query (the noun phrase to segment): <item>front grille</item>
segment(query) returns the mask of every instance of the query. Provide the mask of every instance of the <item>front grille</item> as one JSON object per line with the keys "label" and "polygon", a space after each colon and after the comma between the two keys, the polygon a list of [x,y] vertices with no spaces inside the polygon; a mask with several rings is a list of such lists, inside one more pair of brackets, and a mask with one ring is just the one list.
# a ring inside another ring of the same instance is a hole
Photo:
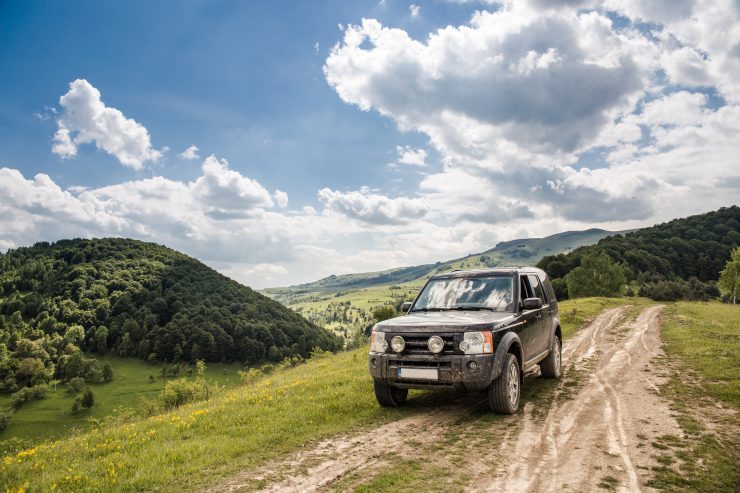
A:
{"label": "front grille", "polygon": [[412,385],[421,387],[425,387],[446,388],[451,389],[454,387],[454,383],[450,382],[440,382],[427,380],[413,379],[403,379],[402,380],[396,379],[391,382],[399,386]]}
{"label": "front grille", "polygon": [[445,344],[444,350],[438,354],[445,355],[455,354],[455,349],[456,347],[454,334],[428,334],[424,335],[418,334],[388,334],[387,338],[388,342],[395,335],[399,335],[405,339],[405,350],[400,354],[411,355],[435,355],[428,349],[427,344],[428,340],[431,336],[436,335],[440,337],[444,340]]}
{"label": "front grille", "polygon": [[419,367],[424,368],[450,368],[453,364],[449,361],[425,361],[403,360],[389,360],[388,363],[389,368],[415,368]]}

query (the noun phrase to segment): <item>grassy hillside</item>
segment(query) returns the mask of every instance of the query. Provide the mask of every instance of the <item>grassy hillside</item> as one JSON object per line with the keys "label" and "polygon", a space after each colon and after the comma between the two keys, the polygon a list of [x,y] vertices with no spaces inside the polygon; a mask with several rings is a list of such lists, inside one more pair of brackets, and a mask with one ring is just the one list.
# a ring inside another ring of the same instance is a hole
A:
{"label": "grassy hillside", "polygon": [[[252,364],[268,359],[278,361],[287,356],[307,356],[314,347],[334,351],[342,346],[341,340],[276,302],[216,272],[193,258],[159,245],[132,240],[131,239],[64,240],[53,244],[39,243],[29,248],[20,248],[0,255],[0,391],[12,391],[37,379],[41,381],[60,375],[62,358],[70,353],[70,347],[101,354],[112,353],[148,360],[193,361],[197,359]],[[34,373],[25,380],[19,377],[20,360],[33,359]]]}
{"label": "grassy hillside", "polygon": [[[0,460],[0,490],[16,491],[20,486],[35,491],[65,490],[86,491],[178,491],[195,489],[236,471],[253,467],[268,459],[293,450],[311,441],[428,410],[438,406],[450,398],[450,394],[414,392],[407,407],[397,410],[381,409],[374,400],[371,377],[367,374],[366,347],[354,351],[314,358],[295,368],[278,371],[252,384],[224,391],[209,401],[184,406],[174,411],[147,419],[108,425],[92,431],[18,452]],[[617,299],[583,299],[563,303],[564,333],[571,334],[588,318],[604,308],[625,302]],[[489,419],[487,413],[480,419]]]}
{"label": "grassy hillside", "polygon": [[482,253],[472,254],[462,258],[430,264],[399,268],[376,272],[340,275],[333,275],[315,282],[283,288],[272,288],[262,291],[266,294],[284,302],[288,302],[297,297],[319,293],[334,292],[369,288],[379,286],[407,283],[417,281],[435,273],[450,270],[473,267],[486,267],[524,265],[534,265],[544,256],[567,252],[581,246],[592,244],[607,236],[625,233],[594,229],[582,231],[569,231],[542,238],[519,239],[500,243],[493,248]]}
{"label": "grassy hillside", "polygon": [[[77,429],[85,429],[91,426],[90,419],[102,419],[117,412],[126,413],[142,413],[146,408],[145,400],[156,400],[163,387],[164,382],[161,373],[162,365],[147,364],[133,358],[122,358],[111,354],[97,358],[102,361],[111,363],[114,371],[114,378],[111,382],[88,385],[93,389],[96,403],[90,411],[74,414],[71,410],[75,396],[67,390],[67,386],[61,383],[52,386],[45,399],[30,401],[15,413],[6,430],[0,433],[0,451],[3,447],[3,442],[12,439],[22,440],[28,443],[36,443],[45,439],[54,439],[67,435]],[[234,387],[240,380],[237,372],[242,368],[240,364],[210,363],[206,373],[206,379],[215,387]],[[0,408],[9,407],[11,399],[9,394],[0,395]]]}

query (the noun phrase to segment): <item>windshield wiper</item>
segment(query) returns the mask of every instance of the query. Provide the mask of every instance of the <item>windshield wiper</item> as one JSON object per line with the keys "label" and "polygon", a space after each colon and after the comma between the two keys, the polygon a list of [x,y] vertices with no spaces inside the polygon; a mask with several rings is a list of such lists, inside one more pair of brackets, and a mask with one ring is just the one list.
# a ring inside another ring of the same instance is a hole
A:
{"label": "windshield wiper", "polygon": [[497,311],[493,309],[494,308],[483,306],[456,306],[450,309],[453,309],[451,310],[466,311],[482,311],[480,310]]}
{"label": "windshield wiper", "polygon": [[430,307],[427,307],[423,308],[416,308],[411,310],[411,312],[419,312],[438,311],[446,311],[450,309],[448,308]]}

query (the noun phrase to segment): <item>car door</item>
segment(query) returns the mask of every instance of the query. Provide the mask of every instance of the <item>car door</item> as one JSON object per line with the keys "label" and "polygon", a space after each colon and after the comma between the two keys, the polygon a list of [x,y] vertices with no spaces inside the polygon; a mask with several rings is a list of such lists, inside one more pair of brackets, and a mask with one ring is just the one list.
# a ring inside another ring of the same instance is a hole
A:
{"label": "car door", "polygon": [[520,339],[522,340],[525,362],[529,362],[529,360],[538,354],[536,337],[540,330],[538,325],[542,320],[537,318],[540,310],[521,310],[521,301],[527,298],[535,297],[527,274],[520,274],[520,300],[521,320],[523,324],[519,333]]}
{"label": "car door", "polygon": [[548,314],[550,309],[544,289],[538,276],[534,274],[527,275],[534,297],[542,299],[542,307],[538,310],[533,310],[535,321],[532,326],[536,328],[533,335],[534,342],[533,347],[534,355],[540,354],[549,348],[549,328],[547,322],[549,318]]}

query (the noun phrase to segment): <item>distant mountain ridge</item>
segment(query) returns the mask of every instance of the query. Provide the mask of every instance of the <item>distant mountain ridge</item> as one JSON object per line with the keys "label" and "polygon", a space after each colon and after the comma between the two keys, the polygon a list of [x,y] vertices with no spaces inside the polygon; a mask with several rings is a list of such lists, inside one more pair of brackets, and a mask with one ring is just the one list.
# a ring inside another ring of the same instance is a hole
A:
{"label": "distant mountain ridge", "polygon": [[314,282],[301,284],[282,288],[271,288],[263,290],[265,294],[279,299],[288,294],[294,295],[315,292],[349,290],[410,282],[437,272],[470,266],[493,266],[534,265],[545,256],[568,252],[576,248],[593,244],[609,236],[624,234],[634,230],[614,231],[593,228],[581,231],[568,231],[540,238],[515,239],[498,243],[495,247],[483,252],[447,261],[364,273],[337,275],[332,275]]}

